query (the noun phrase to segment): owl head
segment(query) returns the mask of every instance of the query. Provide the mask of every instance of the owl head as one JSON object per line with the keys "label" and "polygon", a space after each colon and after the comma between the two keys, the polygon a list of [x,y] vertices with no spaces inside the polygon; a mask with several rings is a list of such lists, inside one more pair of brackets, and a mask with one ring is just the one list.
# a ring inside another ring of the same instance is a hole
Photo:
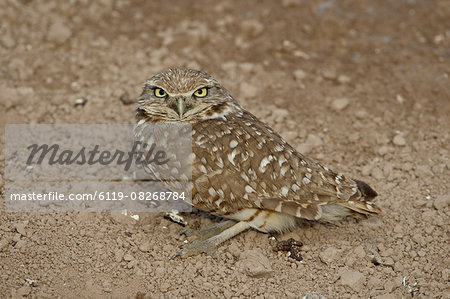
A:
{"label": "owl head", "polygon": [[197,70],[178,68],[171,68],[152,77],[146,81],[143,87],[143,91],[138,100],[138,118],[144,117],[153,122],[185,122],[192,123],[201,120],[223,117],[232,112],[239,109],[239,104],[235,101],[227,90],[216,80],[206,73]]}

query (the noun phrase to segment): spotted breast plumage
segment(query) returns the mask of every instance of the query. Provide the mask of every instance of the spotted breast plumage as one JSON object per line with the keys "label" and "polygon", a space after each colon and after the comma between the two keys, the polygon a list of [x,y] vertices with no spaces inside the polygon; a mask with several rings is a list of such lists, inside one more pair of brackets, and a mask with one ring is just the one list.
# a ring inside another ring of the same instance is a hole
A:
{"label": "spotted breast plumage", "polygon": [[213,255],[217,245],[247,229],[252,228],[262,232],[281,232],[294,227],[298,218],[313,220],[335,221],[347,216],[359,218],[369,215],[378,215],[382,212],[372,201],[378,195],[370,186],[363,182],[333,171],[298,152],[271,128],[242,107],[219,82],[206,73],[189,69],[173,68],[154,76],[145,82],[137,111],[138,124],[150,123],[175,122],[192,124],[192,205],[199,209],[231,220],[199,232],[187,231],[186,234],[196,234],[199,238],[195,241],[186,245],[179,255],[187,256],[205,252]]}

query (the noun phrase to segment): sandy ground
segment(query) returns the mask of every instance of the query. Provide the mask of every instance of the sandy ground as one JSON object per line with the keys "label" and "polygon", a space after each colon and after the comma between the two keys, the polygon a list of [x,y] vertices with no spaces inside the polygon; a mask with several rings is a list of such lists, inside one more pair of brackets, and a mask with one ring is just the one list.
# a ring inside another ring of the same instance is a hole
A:
{"label": "sandy ground", "polygon": [[[143,215],[138,222],[129,217],[104,213],[7,213],[0,210],[0,298],[148,298],[183,297],[322,298],[318,294],[330,298],[450,298],[449,224],[450,180],[450,4],[447,0],[369,1],[300,0],[227,2],[203,1],[90,1],[86,0],[60,1],[5,0],[0,2],[0,100],[2,133],[0,189],[4,187],[4,124],[12,123],[133,123],[135,101],[146,78],[171,66],[186,66],[207,71],[219,79],[245,107],[275,128],[300,151],[330,167],[366,181],[380,194],[377,201],[385,216],[361,221],[345,221],[336,225],[306,223],[292,232],[272,236],[252,231],[241,234],[220,247],[221,258],[219,262],[205,255],[179,260],[168,260],[185,238],[177,234],[184,228],[156,214]],[[303,261],[293,260],[285,252],[272,250],[278,241],[291,238],[301,241]],[[197,213],[184,215],[190,227],[207,226],[215,221]],[[84,106],[76,106],[75,101],[82,98],[88,100]]]}

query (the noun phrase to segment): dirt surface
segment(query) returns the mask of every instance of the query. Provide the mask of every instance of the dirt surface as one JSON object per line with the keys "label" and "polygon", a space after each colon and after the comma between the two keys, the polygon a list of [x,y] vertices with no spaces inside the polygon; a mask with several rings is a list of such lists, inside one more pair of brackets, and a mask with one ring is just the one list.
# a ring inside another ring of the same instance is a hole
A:
{"label": "dirt surface", "polygon": [[[369,1],[303,1],[299,0],[222,2],[208,1],[86,1],[5,1],[0,2],[0,121],[2,126],[0,187],[4,188],[4,124],[12,123],[130,123],[134,121],[135,100],[145,79],[172,66],[184,66],[207,71],[223,83],[246,108],[271,125],[300,151],[330,167],[366,181],[379,193],[377,201],[385,216],[361,221],[345,221],[337,225],[306,223],[291,232],[272,236],[252,231],[245,232],[220,247],[221,258],[219,262],[206,255],[169,261],[185,238],[177,234],[184,228],[156,214],[141,215],[139,222],[127,216],[104,213],[0,213],[0,298],[144,298],[185,297],[320,298],[318,294],[330,298],[450,298],[449,226],[450,178],[450,4],[447,0]],[[300,252],[304,261],[292,260],[285,251],[272,251],[278,241],[290,238],[303,242]],[[184,215],[189,227],[210,225],[215,221],[196,213]],[[74,105],[79,98],[87,100],[86,105]]]}

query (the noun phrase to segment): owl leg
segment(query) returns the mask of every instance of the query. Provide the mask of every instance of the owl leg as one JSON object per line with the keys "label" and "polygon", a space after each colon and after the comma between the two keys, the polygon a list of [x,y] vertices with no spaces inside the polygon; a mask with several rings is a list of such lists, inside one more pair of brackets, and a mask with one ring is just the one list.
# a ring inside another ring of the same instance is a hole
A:
{"label": "owl leg", "polygon": [[223,230],[223,231],[216,235],[204,240],[199,241],[195,240],[193,242],[181,245],[180,247],[182,251],[173,256],[172,259],[173,259],[179,256],[183,258],[200,254],[201,253],[205,253],[219,260],[219,255],[216,248],[218,245],[233,237],[242,232],[250,228],[249,222],[241,221],[232,226]]}
{"label": "owl leg", "polygon": [[212,226],[205,228],[197,230],[193,229],[188,229],[184,231],[183,230],[180,234],[187,236],[187,237],[194,236],[197,238],[196,241],[202,241],[219,234],[225,230],[229,228],[235,224],[236,222],[232,220],[228,220],[216,224]]}

